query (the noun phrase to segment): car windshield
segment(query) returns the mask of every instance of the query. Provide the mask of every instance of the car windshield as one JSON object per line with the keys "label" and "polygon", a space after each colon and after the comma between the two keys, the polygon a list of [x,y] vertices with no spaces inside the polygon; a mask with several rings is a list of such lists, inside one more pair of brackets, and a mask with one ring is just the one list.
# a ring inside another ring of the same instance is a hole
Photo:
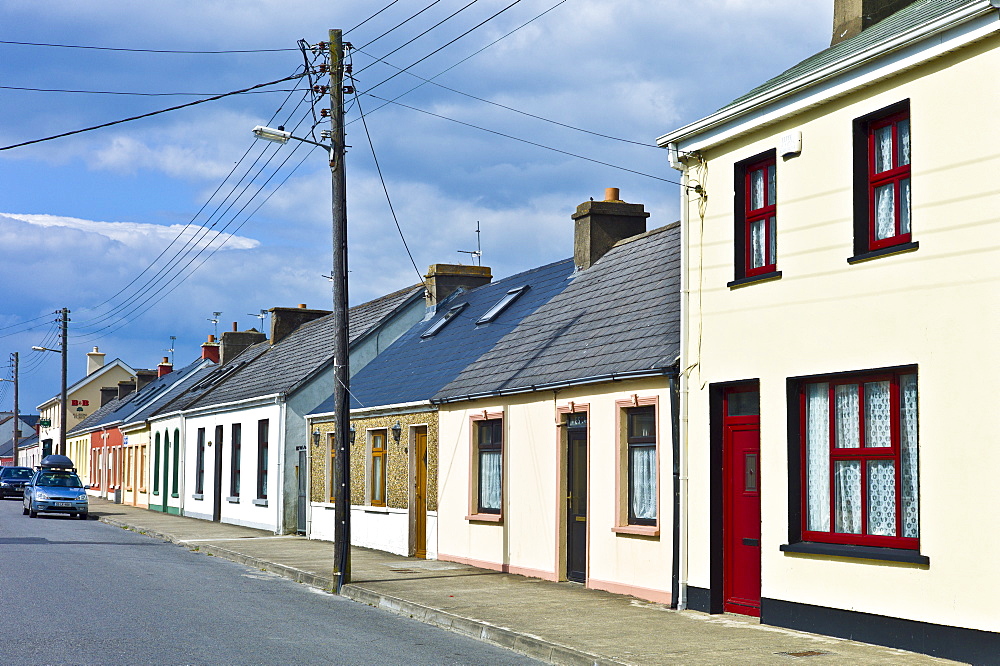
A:
{"label": "car windshield", "polygon": [[0,477],[7,479],[24,480],[30,479],[32,472],[31,468],[18,467],[16,468],[6,468],[0,473]]}
{"label": "car windshield", "polygon": [[75,473],[67,472],[45,472],[40,475],[36,485],[47,487],[56,487],[79,488],[83,487],[79,478]]}

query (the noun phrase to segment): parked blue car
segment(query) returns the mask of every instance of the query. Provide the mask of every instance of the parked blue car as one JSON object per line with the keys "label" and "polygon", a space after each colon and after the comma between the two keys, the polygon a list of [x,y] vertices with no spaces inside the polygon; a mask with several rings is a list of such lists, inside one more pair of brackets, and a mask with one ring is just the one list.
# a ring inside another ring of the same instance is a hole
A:
{"label": "parked blue car", "polygon": [[23,497],[23,514],[35,518],[40,513],[67,513],[86,520],[89,513],[89,502],[85,487],[68,457],[57,455],[45,456],[29,482],[24,486]]}

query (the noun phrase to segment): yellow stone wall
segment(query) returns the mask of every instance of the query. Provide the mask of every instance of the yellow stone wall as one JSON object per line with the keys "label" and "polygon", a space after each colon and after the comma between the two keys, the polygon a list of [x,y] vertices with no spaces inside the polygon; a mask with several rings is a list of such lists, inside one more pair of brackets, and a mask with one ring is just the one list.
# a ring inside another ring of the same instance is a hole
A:
{"label": "yellow stone wall", "polygon": [[[437,412],[422,412],[411,414],[398,414],[366,418],[356,418],[351,421],[357,433],[351,451],[351,505],[362,506],[366,504],[366,475],[368,471],[368,430],[384,429],[388,431],[386,461],[386,506],[392,508],[408,508],[409,453],[411,426],[427,426],[427,511],[437,511],[438,441],[438,421]],[[330,475],[329,464],[329,440],[335,426],[332,421],[312,423],[310,431],[320,430],[319,442],[311,442],[311,501],[316,502],[329,502],[328,492]],[[399,443],[394,442],[391,428],[398,421],[402,429]]]}

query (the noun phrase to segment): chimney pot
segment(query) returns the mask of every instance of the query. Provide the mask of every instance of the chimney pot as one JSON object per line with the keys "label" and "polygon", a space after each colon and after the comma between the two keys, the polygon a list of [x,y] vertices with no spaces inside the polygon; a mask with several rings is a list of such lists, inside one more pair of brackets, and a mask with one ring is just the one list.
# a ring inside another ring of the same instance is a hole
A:
{"label": "chimney pot", "polygon": [[297,306],[301,309],[307,309],[307,305],[305,304],[300,304]]}
{"label": "chimney pot", "polygon": [[210,360],[216,363],[220,363],[220,347],[218,343],[216,343],[214,334],[208,334],[208,338],[207,342],[202,344],[202,354],[201,358]]}
{"label": "chimney pot", "polygon": [[238,326],[237,322],[233,322],[232,325],[232,331],[234,332],[238,332]]}
{"label": "chimney pot", "polygon": [[620,192],[619,188],[615,188],[611,187],[605,189],[605,201],[620,201]]}
{"label": "chimney pot", "polygon": [[208,334],[207,341],[209,343],[215,343],[216,339],[214,334]]}

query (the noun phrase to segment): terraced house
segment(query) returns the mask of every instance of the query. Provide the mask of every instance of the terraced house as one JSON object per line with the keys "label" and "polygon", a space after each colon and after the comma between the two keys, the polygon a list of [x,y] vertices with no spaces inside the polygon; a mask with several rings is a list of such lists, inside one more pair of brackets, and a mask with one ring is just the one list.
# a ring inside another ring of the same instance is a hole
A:
{"label": "terraced house", "polygon": [[833,45],[756,88],[715,113],[658,139],[687,186],[682,207],[683,286],[682,399],[687,543],[680,590],[689,608],[760,615],[761,622],[984,663],[1000,654],[1000,618],[992,605],[1000,579],[991,557],[1000,541],[982,511],[991,504],[1000,455],[992,425],[991,384],[999,363],[994,334],[1000,325],[997,291],[1000,274],[1000,135],[992,121],[1000,112],[1000,3],[984,0],[836,1]]}

